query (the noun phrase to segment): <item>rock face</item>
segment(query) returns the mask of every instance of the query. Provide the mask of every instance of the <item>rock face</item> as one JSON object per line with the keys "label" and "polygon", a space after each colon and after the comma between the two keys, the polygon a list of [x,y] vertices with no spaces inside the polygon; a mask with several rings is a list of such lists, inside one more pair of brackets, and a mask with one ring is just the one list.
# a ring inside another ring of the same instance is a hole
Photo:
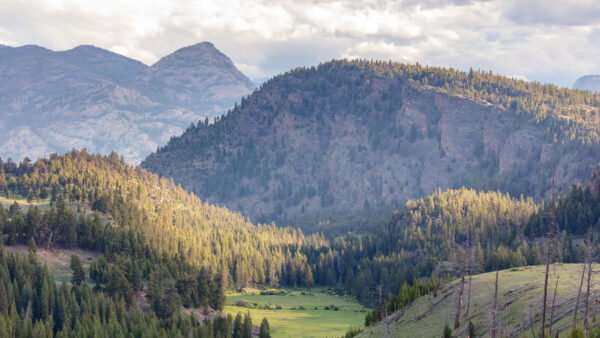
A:
{"label": "rock face", "polygon": [[70,50],[57,52],[37,46],[14,47],[0,46],[0,156],[18,161],[25,156],[39,157],[50,153],[85,147],[90,151],[106,153],[115,150],[132,163],[138,163],[149,153],[168,141],[171,136],[181,133],[193,121],[222,114],[244,95],[251,92],[253,85],[233,64],[230,59],[217,50],[211,43],[205,42],[178,50],[149,67],[135,60],[92,46],[80,46]]}
{"label": "rock face", "polygon": [[576,80],[576,81],[573,85],[573,89],[578,89],[589,90],[593,92],[600,92],[600,75],[585,75],[587,76],[583,76]]}
{"label": "rock face", "polygon": [[536,119],[487,102],[450,94],[432,86],[417,84],[403,76],[374,75],[361,66],[339,66],[337,61],[316,68],[295,70],[270,80],[228,115],[212,125],[199,124],[148,157],[141,165],[161,175],[170,177],[209,201],[224,204],[258,221],[287,220],[311,213],[335,209],[354,210],[387,204],[401,203],[409,198],[421,197],[435,190],[463,186],[506,191],[514,195],[542,196],[550,190],[553,175],[559,188],[587,179],[600,157],[598,144],[583,145],[554,139],[550,131],[555,129],[557,118]]}

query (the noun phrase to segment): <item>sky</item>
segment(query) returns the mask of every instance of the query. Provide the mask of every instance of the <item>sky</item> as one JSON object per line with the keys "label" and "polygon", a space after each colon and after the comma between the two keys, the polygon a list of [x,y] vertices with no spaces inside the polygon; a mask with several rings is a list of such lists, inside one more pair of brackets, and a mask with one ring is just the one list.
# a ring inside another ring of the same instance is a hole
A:
{"label": "sky", "polygon": [[470,68],[488,70],[513,77],[570,87],[579,76],[600,73],[600,0],[498,0],[480,1],[458,0],[312,0],[219,0],[186,1],[182,0],[0,0],[0,44],[12,46],[35,44],[55,50],[66,50],[82,44],[90,44],[119,53],[151,65],[162,57],[182,47],[204,41],[209,41],[231,58],[238,68],[253,80],[261,80],[299,66],[310,66],[336,58],[359,58],[389,60],[457,68],[465,71]]}

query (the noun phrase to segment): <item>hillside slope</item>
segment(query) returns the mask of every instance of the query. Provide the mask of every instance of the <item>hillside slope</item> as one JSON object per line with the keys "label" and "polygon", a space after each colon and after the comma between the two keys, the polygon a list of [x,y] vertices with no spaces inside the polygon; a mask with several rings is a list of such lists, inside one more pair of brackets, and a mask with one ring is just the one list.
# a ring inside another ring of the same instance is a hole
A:
{"label": "hillside slope", "polygon": [[183,48],[165,57],[150,67],[138,61],[92,46],[80,46],[70,50],[57,52],[37,46],[0,47],[0,150],[0,156],[18,161],[27,156],[39,157],[54,152],[60,153],[76,148],[86,148],[95,152],[109,153],[112,149],[122,154],[129,162],[138,163],[149,153],[168,141],[171,136],[181,133],[194,121],[219,114],[229,108],[234,102],[254,88],[251,82],[237,70],[229,58],[216,49],[211,43],[206,42]]}
{"label": "hillside slope", "polygon": [[513,195],[544,196],[550,189],[552,175],[559,189],[588,178],[593,167],[600,159],[598,117],[600,98],[589,93],[510,79],[485,72],[462,73],[454,70],[383,62],[349,61],[332,61],[315,68],[297,69],[272,79],[213,125],[199,124],[149,156],[142,164],[145,168],[175,181],[209,201],[222,204],[260,221],[278,220],[287,224],[301,223],[303,216],[335,210],[355,211],[382,205],[398,205],[410,198],[419,197],[438,189],[465,186],[509,192]]}
{"label": "hillside slope", "polygon": [[[530,336],[539,336],[541,319],[540,307],[544,278],[545,266],[529,266],[499,272],[498,309],[498,330],[504,335],[513,337]],[[386,323],[389,324],[390,337],[441,337],[446,322],[451,326],[454,322],[460,280],[456,280],[448,285],[434,298],[432,293],[419,298],[409,306],[389,316],[387,320],[365,330],[359,337],[385,337]],[[572,321],[581,274],[582,264],[553,264],[551,268],[551,273],[549,285],[553,293],[557,277],[559,281],[556,297],[552,329],[560,329],[561,337],[566,337]],[[471,304],[469,316],[475,327],[476,336],[490,337],[491,330],[495,272],[472,276]],[[466,336],[467,323],[465,319],[467,306],[466,295],[468,288],[466,285],[462,310],[463,315],[460,327],[454,331],[453,335],[460,337]],[[578,317],[582,321],[584,308],[581,300]],[[597,298],[600,294],[596,288],[592,295]],[[550,320],[550,305],[546,317]],[[595,283],[599,280],[595,276],[591,282]]]}
{"label": "hillside slope", "polygon": [[303,285],[308,272],[307,255],[318,255],[322,249],[326,250],[328,243],[319,236],[305,236],[297,229],[279,228],[274,225],[254,225],[246,221],[242,215],[204,202],[167,180],[141,169],[126,164],[114,153],[108,156],[91,155],[84,151],[73,151],[61,156],[54,156],[7,170],[9,177],[7,185],[4,170],[0,170],[0,193],[5,197],[7,189],[13,197],[18,194],[40,201],[54,201],[43,212],[38,208],[21,209],[16,202],[6,209],[0,206],[0,228],[6,235],[8,244],[23,243],[34,237],[39,246],[54,245],[98,250],[109,252],[122,245],[122,238],[114,239],[115,232],[137,242],[131,246],[144,245],[167,257],[184,260],[190,266],[209,269],[213,275],[220,271],[225,275],[227,285],[233,289],[256,285]]}

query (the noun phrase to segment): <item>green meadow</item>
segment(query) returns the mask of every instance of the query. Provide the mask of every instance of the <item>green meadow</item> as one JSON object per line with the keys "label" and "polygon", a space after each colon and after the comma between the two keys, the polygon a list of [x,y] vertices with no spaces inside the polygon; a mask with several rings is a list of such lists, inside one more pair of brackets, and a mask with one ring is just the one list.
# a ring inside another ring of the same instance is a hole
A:
{"label": "green meadow", "polygon": [[310,291],[303,289],[294,290],[284,289],[265,291],[257,291],[242,293],[235,293],[227,295],[227,303],[224,311],[234,316],[239,312],[243,313],[250,312],[254,325],[259,325],[264,316],[268,319],[273,337],[342,337],[349,328],[363,327],[365,314],[368,310],[351,297],[335,295],[330,289],[317,288]]}

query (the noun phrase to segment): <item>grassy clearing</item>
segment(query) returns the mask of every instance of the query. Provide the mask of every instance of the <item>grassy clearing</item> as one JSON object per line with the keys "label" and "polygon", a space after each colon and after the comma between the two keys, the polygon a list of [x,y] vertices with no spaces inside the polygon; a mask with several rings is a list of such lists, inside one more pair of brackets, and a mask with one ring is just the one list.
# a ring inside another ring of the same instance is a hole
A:
{"label": "grassy clearing", "polygon": [[[502,333],[511,337],[532,336],[533,332],[539,337],[541,317],[541,298],[543,289],[545,266],[534,266],[500,271],[499,276],[499,299],[498,303],[500,327]],[[393,337],[440,337],[445,323],[453,324],[456,311],[459,281],[454,281],[443,289],[436,299],[431,294],[417,299],[412,305],[390,317],[390,331]],[[551,274],[549,280],[549,296],[547,320],[549,321],[551,302],[557,275],[560,275],[557,293],[553,329],[560,329],[560,337],[566,337],[571,324],[581,273],[581,264],[554,264],[551,268]],[[492,305],[494,289],[495,272],[473,276],[470,314],[478,336],[490,337]],[[385,327],[381,323],[366,330],[360,337],[384,337]],[[465,288],[465,296],[463,304],[461,325],[453,334],[462,337],[466,336],[466,324],[464,317],[467,305],[466,298],[467,285]],[[583,318],[583,305],[581,303],[578,317]],[[598,297],[597,284],[594,295]],[[595,276],[593,282],[597,282],[599,277]]]}
{"label": "grassy clearing", "polygon": [[27,210],[31,206],[36,206],[42,210],[42,211],[48,209],[50,205],[50,197],[42,200],[35,200],[30,203],[28,202],[26,197],[17,194],[11,193],[11,197],[6,199],[6,195],[0,196],[0,205],[7,207],[11,205],[16,201],[22,209]]}
{"label": "grassy clearing", "polygon": [[[72,254],[76,254],[81,258],[86,275],[89,276],[89,271],[90,263],[99,256],[99,253],[93,251],[77,249],[71,249],[49,250],[38,248],[37,253],[37,258],[48,265],[48,269],[58,283],[60,283],[64,281],[69,283],[72,276],[72,272],[69,266],[71,257]],[[22,245],[14,245],[10,246],[4,246],[4,249],[9,252],[26,255],[28,254],[28,246]]]}
{"label": "grassy clearing", "polygon": [[[306,290],[275,290],[275,293],[283,291],[285,294],[266,295],[259,292],[228,294],[225,312],[234,315],[240,312],[245,313],[249,310],[255,325],[259,325],[263,317],[268,318],[273,337],[340,337],[351,327],[359,327],[363,325],[366,309],[352,298],[328,293],[326,289],[313,289],[311,293]],[[248,304],[245,306],[237,306],[243,302]]]}

